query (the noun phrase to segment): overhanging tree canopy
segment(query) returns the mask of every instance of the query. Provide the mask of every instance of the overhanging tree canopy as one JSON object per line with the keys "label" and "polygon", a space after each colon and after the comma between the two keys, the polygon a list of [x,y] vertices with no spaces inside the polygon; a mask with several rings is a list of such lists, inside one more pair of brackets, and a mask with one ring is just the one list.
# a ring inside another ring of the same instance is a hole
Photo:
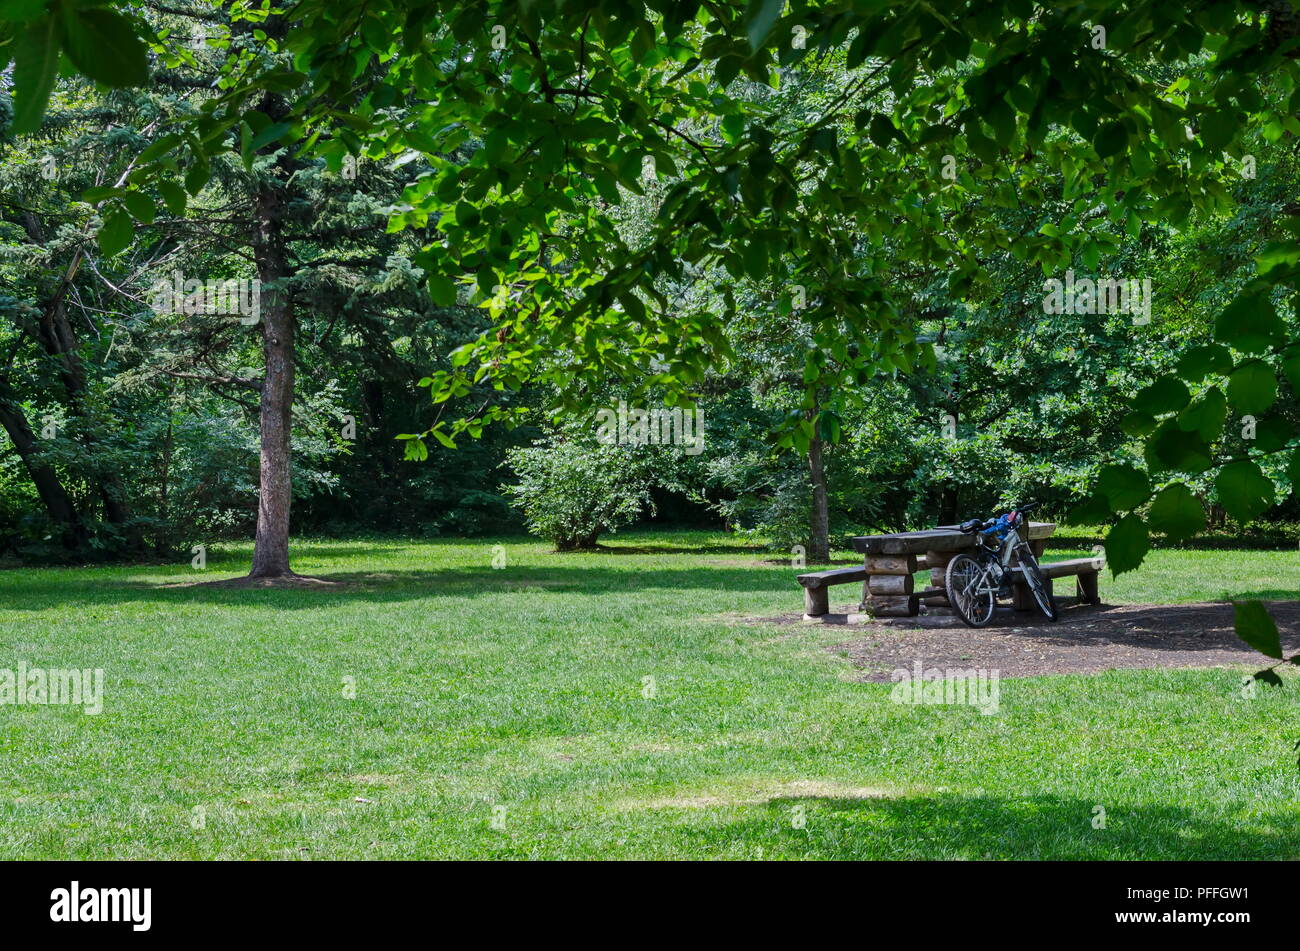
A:
{"label": "overhanging tree canopy", "polygon": [[[932,363],[897,287],[878,278],[896,257],[949,268],[948,294],[977,297],[985,279],[977,252],[1004,249],[1054,275],[1078,259],[1091,262],[1146,220],[1184,225],[1196,210],[1228,206],[1231,185],[1254,172],[1247,142],[1300,133],[1296,19],[1277,4],[1240,2],[985,3],[649,2],[367,3],[305,0],[278,8],[231,4],[236,31],[206,41],[228,50],[201,114],[144,155],[127,184],[94,197],[107,203],[100,247],[109,254],[129,240],[129,218],[156,195],[179,203],[202,187],[212,155],[234,149],[245,159],[282,148],[322,154],[332,163],[423,155],[434,171],[410,183],[389,224],[422,237],[421,265],[435,301],[467,293],[492,313],[492,330],[455,354],[456,369],[427,380],[435,402],[461,398],[475,381],[511,391],[540,378],[577,405],[586,387],[611,374],[683,401],[708,367],[729,358],[723,325],[734,302],[724,287],[722,313],[680,306],[665,290],[708,265],[767,284],[773,308],[803,306],[814,333],[802,378],[813,412],[788,419],[788,443],[805,448],[820,424],[818,393],[851,387],[870,374]],[[1217,337],[1138,398],[1128,426],[1147,440],[1146,468],[1109,472],[1085,511],[1103,517],[1157,503],[1120,519],[1107,545],[1115,571],[1140,562],[1150,527],[1179,538],[1197,527],[1179,479],[1221,466],[1220,491],[1230,514],[1246,517],[1273,496],[1260,459],[1289,452],[1289,481],[1300,480],[1293,430],[1269,417],[1280,375],[1300,388],[1300,342],[1277,307],[1300,275],[1300,242],[1287,239],[1264,252],[1257,278],[1223,315]],[[144,82],[150,70],[184,65],[190,55],[180,38],[150,34],[147,3],[88,4],[61,0],[6,0],[0,46],[14,62],[16,126],[34,128],[62,54],[84,75],[114,85]],[[769,85],[807,81],[832,60],[842,66],[843,86],[816,115],[779,117],[734,90],[736,78]],[[1047,169],[1064,176],[1069,211],[1026,233],[969,212],[974,193],[1033,206]],[[626,192],[641,192],[647,172],[667,187],[652,233],[635,245],[622,238],[609,213]],[[1221,405],[1257,417],[1268,438],[1235,459],[1216,454],[1227,416]],[[510,413],[489,404],[409,439],[417,457],[429,435],[448,443]],[[1246,616],[1242,630],[1272,651]]]}

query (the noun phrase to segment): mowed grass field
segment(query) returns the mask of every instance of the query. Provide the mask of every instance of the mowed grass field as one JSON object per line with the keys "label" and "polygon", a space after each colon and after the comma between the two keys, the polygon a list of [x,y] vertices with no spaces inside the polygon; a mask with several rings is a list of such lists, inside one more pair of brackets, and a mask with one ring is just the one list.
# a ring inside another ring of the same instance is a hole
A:
{"label": "mowed grass field", "polygon": [[[610,536],[607,552],[559,555],[533,540],[298,542],[295,569],[347,583],[326,590],[237,590],[185,585],[244,573],[248,548],[211,551],[206,572],[175,566],[0,571],[0,667],[104,668],[106,681],[102,714],[55,706],[0,706],[0,858],[330,859],[335,858],[1059,859],[1300,858],[1300,778],[1292,745],[1300,735],[1300,677],[1244,698],[1240,670],[1131,671],[1004,680],[996,716],[965,706],[909,706],[890,702],[890,685],[866,684],[831,647],[859,634],[842,627],[755,621],[801,608],[794,570],[723,535],[641,533]],[[1141,573],[1101,583],[1110,602],[1183,602],[1233,596],[1300,597],[1300,555],[1294,552],[1156,552]]]}

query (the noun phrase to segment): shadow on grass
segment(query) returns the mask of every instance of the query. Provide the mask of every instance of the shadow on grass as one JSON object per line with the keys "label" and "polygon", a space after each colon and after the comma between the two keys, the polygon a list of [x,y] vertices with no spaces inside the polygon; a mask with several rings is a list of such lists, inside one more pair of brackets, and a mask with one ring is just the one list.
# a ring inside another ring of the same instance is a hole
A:
{"label": "shadow on grass", "polygon": [[622,545],[607,545],[602,543],[590,550],[569,552],[565,554],[633,555],[676,554],[733,554],[750,555],[756,558],[769,553],[770,549],[763,546],[742,544],[684,545],[677,544],[649,545],[644,544]]}
{"label": "shadow on grass", "polygon": [[[679,827],[682,835],[703,840],[753,841],[771,851],[774,826],[782,840],[778,850],[788,855],[840,859],[886,858],[905,859],[1219,859],[1294,859],[1300,856],[1300,824],[1262,818],[1256,822],[1212,819],[1180,807],[1148,804],[1127,806],[1123,802],[1050,796],[1016,797],[942,795],[930,797],[869,798],[801,797],[777,798],[734,821],[719,825]],[[806,827],[795,830],[789,820],[790,809],[801,804],[807,812]],[[1105,809],[1105,829],[1092,828],[1098,805]],[[1258,806],[1242,802],[1242,811]]]}
{"label": "shadow on grass", "polygon": [[559,565],[545,568],[463,569],[332,572],[311,576],[331,584],[308,587],[247,587],[225,586],[230,579],[212,579],[211,583],[196,582],[193,576],[180,575],[161,583],[106,579],[70,571],[33,578],[0,577],[0,598],[7,608],[26,611],[143,602],[179,605],[196,603],[294,610],[319,608],[334,603],[358,602],[391,603],[435,597],[471,598],[507,594],[563,593],[598,595],[621,592],[633,597],[638,591],[654,589],[717,591],[788,592],[792,609],[801,603],[801,592],[793,573],[703,565],[674,570],[658,569],[637,570],[617,569],[598,566]]}
{"label": "shadow on grass", "polygon": [[1300,590],[1294,589],[1264,589],[1252,591],[1225,592],[1220,600],[1229,601],[1261,600],[1270,601],[1287,601],[1300,599]]}

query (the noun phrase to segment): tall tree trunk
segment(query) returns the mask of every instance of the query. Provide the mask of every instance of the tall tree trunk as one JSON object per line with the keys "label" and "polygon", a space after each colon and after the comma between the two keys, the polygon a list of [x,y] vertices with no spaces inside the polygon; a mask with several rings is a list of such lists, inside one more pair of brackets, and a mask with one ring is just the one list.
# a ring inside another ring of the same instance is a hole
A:
{"label": "tall tree trunk", "polygon": [[253,248],[262,290],[261,314],[265,368],[260,405],[260,491],[254,555],[250,577],[271,578],[292,575],[289,562],[289,541],[291,494],[291,438],[295,367],[295,319],[284,284],[291,273],[280,223],[283,216],[280,188],[268,169],[268,177],[259,184],[254,203],[255,229]]}
{"label": "tall tree trunk", "polygon": [[0,421],[25,466],[50,517],[64,526],[61,541],[65,549],[72,551],[83,550],[89,539],[89,534],[76,509],[54,470],[41,459],[39,446],[22,409],[6,382],[0,380]]}
{"label": "tall tree trunk", "polygon": [[822,455],[823,443],[819,436],[815,435],[809,444],[808,458],[812,497],[808,559],[815,563],[825,563],[829,561],[829,521],[827,485]]}
{"label": "tall tree trunk", "polygon": [[956,487],[952,485],[945,485],[941,491],[940,502],[939,524],[944,525],[956,524],[959,518],[958,509],[958,495]]}

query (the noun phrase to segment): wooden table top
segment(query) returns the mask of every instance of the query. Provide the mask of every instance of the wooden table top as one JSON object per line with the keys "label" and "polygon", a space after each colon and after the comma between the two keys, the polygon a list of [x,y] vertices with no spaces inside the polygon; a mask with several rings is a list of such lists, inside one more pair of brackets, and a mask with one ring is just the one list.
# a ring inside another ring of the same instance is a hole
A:
{"label": "wooden table top", "polygon": [[[890,555],[921,554],[927,551],[958,551],[973,547],[975,543],[975,537],[958,530],[956,526],[941,526],[934,529],[903,533],[853,537],[854,551],[867,555]],[[1033,540],[1044,539],[1054,534],[1056,523],[1029,522],[1028,539]]]}

